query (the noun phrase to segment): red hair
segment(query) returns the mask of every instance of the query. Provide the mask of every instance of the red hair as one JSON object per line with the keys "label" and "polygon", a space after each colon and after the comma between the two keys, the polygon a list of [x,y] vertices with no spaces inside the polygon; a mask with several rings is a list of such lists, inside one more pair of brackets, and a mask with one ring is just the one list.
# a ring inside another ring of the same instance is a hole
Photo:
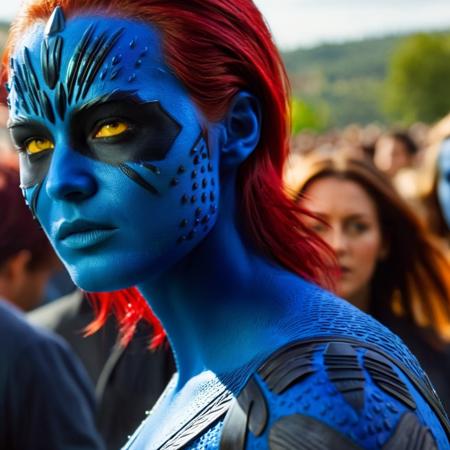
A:
{"label": "red hair", "polygon": [[[238,193],[240,197],[240,214],[246,231],[258,250],[305,279],[330,286],[334,266],[334,257],[328,246],[305,227],[299,218],[307,212],[286,196],[282,180],[284,165],[288,154],[289,118],[288,98],[289,90],[285,69],[264,19],[251,0],[31,0],[23,9],[13,25],[5,54],[7,58],[26,29],[37,20],[47,20],[55,7],[61,5],[66,18],[84,12],[134,19],[150,23],[161,32],[163,49],[167,64],[187,89],[193,99],[209,120],[217,120],[223,117],[233,97],[241,90],[249,91],[260,100],[262,115],[261,139],[258,146],[240,169],[238,180]],[[143,310],[140,305],[143,300],[130,298],[123,294],[110,293],[93,296],[101,299],[98,318],[91,329],[96,329],[105,321],[107,311],[113,306],[126,332],[133,328]],[[125,298],[141,312],[124,318],[125,311],[130,310],[122,306]]]}

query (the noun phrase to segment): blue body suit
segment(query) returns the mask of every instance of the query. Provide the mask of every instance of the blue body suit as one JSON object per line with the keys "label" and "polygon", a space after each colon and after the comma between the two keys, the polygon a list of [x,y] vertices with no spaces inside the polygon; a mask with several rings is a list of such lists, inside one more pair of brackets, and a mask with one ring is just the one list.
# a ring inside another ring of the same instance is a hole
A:
{"label": "blue body suit", "polygon": [[395,335],[356,308],[298,277],[255,249],[239,222],[237,170],[259,143],[261,124],[258,98],[246,91],[237,92],[223,120],[208,121],[166,63],[158,30],[148,23],[114,17],[79,15],[66,21],[58,7],[46,27],[39,23],[24,36],[12,57],[10,82],[11,134],[20,152],[22,188],[29,204],[77,285],[86,290],[103,291],[137,286],[165,327],[176,358],[178,373],[128,445],[127,449],[357,449],[449,449],[448,421],[416,360]]}
{"label": "blue body suit", "polygon": [[[180,425],[176,433],[156,443],[146,432],[152,417],[145,421],[125,448],[134,450],[146,448],[171,449],[180,448],[196,450],[230,449],[343,449],[427,450],[450,448],[449,440],[450,424],[428,379],[416,360],[399,338],[373,319],[342,300],[317,289],[311,291],[311,302],[306,302],[292,326],[299,327],[298,339],[284,346],[264,361],[256,371],[243,383],[244,387],[235,395],[219,382],[211,385],[210,399],[206,410],[204,405],[184,423]],[[233,386],[233,381],[227,376],[228,386]],[[167,390],[174,389],[174,379]]]}

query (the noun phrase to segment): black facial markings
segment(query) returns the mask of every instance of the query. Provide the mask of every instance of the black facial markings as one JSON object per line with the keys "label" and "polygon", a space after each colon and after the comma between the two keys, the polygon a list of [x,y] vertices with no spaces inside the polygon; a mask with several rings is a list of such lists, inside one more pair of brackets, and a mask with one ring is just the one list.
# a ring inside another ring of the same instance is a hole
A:
{"label": "black facial markings", "polygon": [[11,62],[13,73],[12,79],[12,83],[17,93],[18,98],[20,98],[20,103],[17,99],[16,106],[19,112],[23,109],[26,113],[30,113],[32,107],[37,115],[37,108],[35,109],[34,105],[31,101],[29,106],[27,102],[27,98],[26,94],[28,91],[22,71],[22,69],[20,65],[12,59]]}
{"label": "black facial markings", "polygon": [[114,56],[113,57],[111,61],[111,64],[114,66],[118,65],[122,60],[122,56],[123,55],[119,54]]}
{"label": "black facial markings", "polygon": [[39,92],[39,97],[41,105],[42,105],[45,112],[46,116],[50,122],[55,123],[55,117],[52,105],[51,104],[50,100],[46,92],[42,91]]}
{"label": "black facial markings", "polygon": [[40,86],[30,60],[29,49],[25,46],[23,54],[23,63],[19,64],[14,58],[11,63],[12,64],[13,72],[12,83],[17,94],[20,99],[16,104],[20,113],[22,107],[28,114],[31,110],[37,115],[44,117],[44,109],[41,104],[40,90]]}
{"label": "black facial markings", "polygon": [[141,162],[141,165],[152,172],[152,173],[156,175],[160,175],[161,173],[160,169],[156,166],[153,164],[146,162]]}
{"label": "black facial markings", "polygon": [[70,61],[69,64],[66,77],[66,83],[68,94],[68,104],[72,103],[72,99],[74,92],[75,86],[78,75],[83,58],[84,55],[93,35],[94,31],[94,25],[91,24],[85,31],[79,44],[75,50],[74,55]]}
{"label": "black facial markings", "polygon": [[121,28],[112,33],[105,31],[94,37],[95,25],[90,25],[84,33],[69,63],[64,83],[59,82],[63,44],[63,38],[56,34],[64,29],[64,19],[61,8],[57,7],[48,22],[45,31],[45,37],[41,45],[40,67],[44,81],[49,88],[54,91],[54,102],[53,106],[49,97],[41,88],[30,58],[29,49],[25,47],[23,54],[23,63],[12,60],[11,65],[13,72],[13,84],[20,100],[15,104],[19,110],[25,110],[28,114],[32,112],[36,115],[46,118],[51,122],[55,123],[55,110],[62,120],[68,107],[74,100],[78,101],[85,98],[104,62],[125,30]]}
{"label": "black facial markings", "polygon": [[[216,213],[217,208],[215,202],[216,196],[214,190],[211,186],[214,185],[212,173],[207,173],[206,167],[209,165],[212,169],[208,172],[213,172],[213,163],[208,159],[209,154],[203,133],[202,132],[189,152],[192,166],[187,168],[182,168],[190,174],[191,179],[196,180],[192,183],[190,194],[185,193],[181,198],[181,205],[186,205],[190,203],[194,209],[192,209],[192,218],[189,222],[192,226],[188,233],[184,234],[184,239],[179,238],[177,242],[181,243],[194,238],[199,229],[206,233],[209,229],[209,224],[211,220],[211,216]],[[196,167],[200,159],[206,159],[205,164],[201,167]],[[197,178],[200,170],[204,175],[200,182]]]}
{"label": "black facial markings", "polygon": [[63,43],[63,39],[59,36],[51,38],[47,38],[42,41],[41,48],[41,67],[44,79],[50,89],[54,89],[58,81],[60,73]]}
{"label": "black facial markings", "polygon": [[31,203],[29,206],[29,207],[34,218],[36,219],[36,213],[38,196],[40,191],[42,187],[42,183],[39,183],[36,187],[32,195]]}
{"label": "black facial markings", "polygon": [[121,28],[108,38],[106,31],[99,37],[96,45],[94,45],[90,53],[86,58],[87,58],[85,65],[86,71],[82,73],[82,78],[77,82],[80,86],[80,89],[77,95],[77,101],[79,98],[82,91],[81,98],[85,98],[97,74],[111,50],[119,39],[125,28]]}
{"label": "black facial markings", "polygon": [[65,89],[63,84],[59,83],[57,88],[56,90],[55,97],[56,109],[60,118],[61,118],[63,121],[66,110],[67,101],[67,97]]}
{"label": "black facial markings", "polygon": [[179,166],[179,167],[177,171],[177,174],[181,175],[182,174],[186,171],[186,168],[183,165]]}
{"label": "black facial markings", "polygon": [[129,166],[123,163],[122,163],[117,166],[127,177],[128,177],[139,185],[153,194],[158,195],[160,194],[158,190],[133,169]]}
{"label": "black facial markings", "polygon": [[[130,162],[137,163],[159,176],[159,169],[154,162],[164,160],[180,132],[182,128],[175,119],[165,111],[158,101],[147,102],[134,95],[132,91],[116,91],[108,96],[102,96],[101,101],[97,99],[75,110],[73,116],[73,124],[74,148],[87,157],[113,165]],[[114,138],[95,138],[92,133],[101,123],[106,123],[112,119],[126,122],[129,126],[128,130],[121,135]],[[175,180],[172,185],[177,185]]]}
{"label": "black facial markings", "polygon": [[42,108],[39,102],[39,98],[40,86],[39,82],[33,67],[31,63],[31,59],[29,50],[26,46],[24,49],[24,65],[21,69],[25,72],[25,76],[27,80],[28,88],[29,93],[30,93],[35,101],[38,108],[42,115]]}
{"label": "black facial markings", "polygon": [[120,74],[122,70],[122,68],[120,67],[112,71],[110,76],[110,80],[113,80],[117,79]]}
{"label": "black facial markings", "polygon": [[57,6],[54,10],[47,23],[44,32],[45,36],[51,36],[64,30],[65,26],[65,20],[61,6]]}

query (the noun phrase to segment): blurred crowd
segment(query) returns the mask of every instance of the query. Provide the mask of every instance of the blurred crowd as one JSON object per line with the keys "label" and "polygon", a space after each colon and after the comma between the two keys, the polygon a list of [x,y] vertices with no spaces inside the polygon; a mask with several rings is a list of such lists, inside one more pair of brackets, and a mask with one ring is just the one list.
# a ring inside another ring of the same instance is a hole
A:
{"label": "blurred crowd", "polygon": [[[438,197],[439,155],[450,133],[450,115],[432,127],[418,123],[407,129],[386,129],[376,125],[363,127],[352,125],[343,130],[334,130],[324,133],[304,132],[292,138],[290,163],[286,171],[286,185],[289,195],[304,208],[302,225],[314,230],[334,249],[339,270],[335,288],[338,295],[374,316],[404,339],[429,375],[446,407],[450,406],[450,270],[449,262],[450,242],[449,221]],[[27,314],[27,321],[58,334],[66,343],[38,334],[32,334],[34,340],[46,342],[44,346],[57,346],[62,356],[50,367],[54,383],[64,399],[52,407],[57,411],[63,401],[75,402],[74,397],[80,397],[80,416],[89,422],[90,403],[95,399],[96,425],[107,448],[118,448],[138,425],[160,394],[175,368],[168,348],[151,353],[148,349],[149,330],[143,327],[126,349],[119,344],[116,324],[111,322],[98,334],[85,339],[82,332],[95,316],[88,301],[71,283],[41,230],[24,203],[20,192],[17,154],[12,148],[6,127],[7,110],[0,108],[0,297]],[[68,417],[58,413],[53,428],[67,427]],[[91,435],[85,448],[102,448]],[[68,432],[82,435],[83,420],[79,419],[78,426]],[[34,384],[46,375],[35,373]],[[48,361],[48,351],[40,349],[43,358]],[[86,385],[95,387],[92,394]],[[40,413],[35,412],[30,424]],[[11,435],[11,443],[18,438]],[[78,358],[84,367],[78,367]]]}
{"label": "blurred crowd", "polygon": [[416,123],[408,128],[395,128],[391,129],[375,124],[363,126],[352,124],[342,130],[331,130],[323,133],[303,132],[292,137],[290,162],[286,171],[286,183],[289,188],[297,189],[298,174],[305,171],[309,161],[322,157],[334,157],[338,155],[343,159],[352,159],[367,161],[387,177],[397,192],[410,206],[433,235],[439,239],[444,251],[448,251],[450,243],[450,232],[437,197],[437,187],[439,174],[438,159],[442,147],[450,136],[450,114],[434,125]]}

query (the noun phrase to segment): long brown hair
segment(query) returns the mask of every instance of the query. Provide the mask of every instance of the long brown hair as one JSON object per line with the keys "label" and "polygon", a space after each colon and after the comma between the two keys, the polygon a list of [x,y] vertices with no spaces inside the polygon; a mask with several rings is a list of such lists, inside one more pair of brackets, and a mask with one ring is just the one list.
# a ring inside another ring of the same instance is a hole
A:
{"label": "long brown hair", "polygon": [[[371,281],[371,312],[382,321],[388,321],[392,316],[401,315],[422,329],[428,328],[439,341],[450,341],[450,266],[443,253],[423,224],[397,192],[388,178],[369,161],[354,159],[338,154],[329,156],[306,159],[299,164],[300,169],[295,173],[295,181],[291,181],[291,187],[298,200],[315,180],[327,177],[350,180],[358,184],[370,195],[376,206],[383,236],[388,244],[389,250],[387,257],[378,263]],[[294,179],[291,173],[290,180]]]}

